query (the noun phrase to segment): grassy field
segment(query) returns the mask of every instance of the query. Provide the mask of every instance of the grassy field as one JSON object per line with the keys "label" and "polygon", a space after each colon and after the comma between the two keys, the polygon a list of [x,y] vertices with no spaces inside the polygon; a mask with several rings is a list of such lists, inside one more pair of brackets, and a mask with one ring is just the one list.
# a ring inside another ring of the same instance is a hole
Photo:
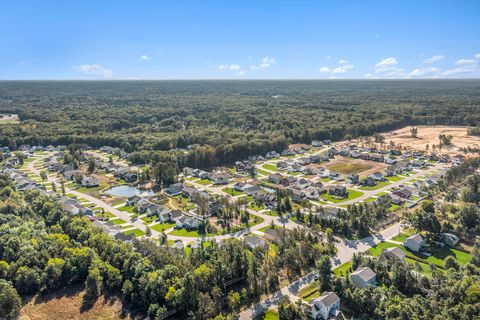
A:
{"label": "grassy field", "polygon": [[378,183],[374,186],[363,186],[359,188],[362,190],[376,190],[382,188],[391,184],[391,182],[387,180],[387,181],[376,182]]}
{"label": "grassy field", "polygon": [[176,229],[169,233],[169,235],[181,236],[188,237],[198,237],[199,235],[198,231],[196,230],[188,230],[183,228],[181,229]]}
{"label": "grassy field", "polygon": [[151,225],[151,229],[156,231],[161,232],[171,228],[175,226],[175,223],[159,223],[152,226]]}
{"label": "grassy field", "polygon": [[208,179],[204,179],[195,181],[197,183],[202,185],[207,186],[212,184],[212,181]]}
{"label": "grassy field", "polygon": [[146,233],[139,229],[134,229],[126,231],[123,233],[126,235],[132,234],[136,237],[144,236],[145,234]]}
{"label": "grassy field", "polygon": [[267,176],[269,175],[269,172],[259,169],[258,168],[258,172],[260,175]]}
{"label": "grassy field", "polygon": [[404,179],[404,177],[398,176],[388,176],[390,177],[385,177],[388,181],[395,182],[397,182],[403,179]]}
{"label": "grassy field", "polygon": [[133,213],[134,206],[121,206],[123,207],[119,207],[118,210],[123,211],[130,213]]}
{"label": "grassy field", "polygon": [[149,224],[155,221],[158,217],[158,215],[154,215],[150,216],[146,216],[141,218],[142,222],[143,220],[145,224]]}
{"label": "grassy field", "polygon": [[271,164],[267,163],[266,163],[262,165],[263,168],[270,171],[275,171],[275,172],[279,170],[277,169],[276,165]]}
{"label": "grassy field", "polygon": [[235,196],[243,194],[243,192],[239,191],[236,190],[232,188],[226,187],[227,188],[223,188],[222,191],[232,196]]}
{"label": "grassy field", "polygon": [[351,262],[346,262],[344,263],[333,270],[334,274],[339,277],[344,276],[347,274],[347,271],[352,271],[350,270],[352,265]]}
{"label": "grassy field", "polygon": [[255,318],[254,320],[279,320],[279,316],[277,312],[274,310],[267,310],[265,314],[262,315]]}
{"label": "grassy field", "polygon": [[337,163],[332,165],[327,168],[331,171],[333,171],[338,172],[344,174],[353,174],[361,172],[369,169],[373,167],[369,165],[364,163],[352,162],[346,162],[344,163]]}
{"label": "grassy field", "polygon": [[115,218],[117,219],[111,219],[108,221],[114,224],[112,225],[118,225],[127,223],[126,222],[126,221],[120,218]]}
{"label": "grassy field", "polygon": [[335,203],[344,202],[342,201],[352,200],[357,198],[363,195],[364,194],[360,191],[352,189],[348,189],[348,196],[344,198],[340,198],[327,194],[323,194],[322,197],[326,200]]}

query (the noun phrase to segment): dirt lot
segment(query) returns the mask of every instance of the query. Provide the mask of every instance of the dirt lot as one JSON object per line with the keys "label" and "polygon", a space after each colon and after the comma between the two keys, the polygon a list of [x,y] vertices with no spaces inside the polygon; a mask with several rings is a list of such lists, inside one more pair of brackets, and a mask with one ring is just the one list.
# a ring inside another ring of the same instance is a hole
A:
{"label": "dirt lot", "polygon": [[84,291],[79,291],[78,287],[72,289],[62,290],[54,294],[48,294],[35,297],[24,306],[21,311],[20,320],[39,320],[62,319],[80,319],[84,320],[103,319],[132,319],[132,316],[122,314],[122,305],[118,298],[107,299],[102,296],[95,301],[92,306],[83,304]]}
{"label": "dirt lot", "polygon": [[359,159],[355,159],[339,156],[337,156],[333,159],[325,166],[329,169],[333,167],[332,171],[336,171],[345,174],[353,173],[358,174],[362,177],[367,176],[372,173],[379,171],[384,171],[387,166],[383,163]]}
{"label": "dirt lot", "polygon": [[439,140],[438,136],[441,134],[454,136],[452,142],[454,146],[448,147],[444,147],[440,150],[442,154],[451,154],[449,155],[457,154],[459,148],[468,146],[473,147],[480,147],[480,137],[470,136],[467,135],[467,131],[468,127],[448,126],[417,126],[418,131],[417,138],[412,138],[410,132],[411,126],[409,126],[395,131],[383,134],[386,143],[388,144],[391,140],[396,144],[407,147],[407,149],[416,150],[425,150],[427,143],[431,151],[431,149],[433,144],[437,145],[439,144]]}
{"label": "dirt lot", "polygon": [[0,114],[0,124],[5,123],[19,123],[19,119],[18,115],[14,114]]}

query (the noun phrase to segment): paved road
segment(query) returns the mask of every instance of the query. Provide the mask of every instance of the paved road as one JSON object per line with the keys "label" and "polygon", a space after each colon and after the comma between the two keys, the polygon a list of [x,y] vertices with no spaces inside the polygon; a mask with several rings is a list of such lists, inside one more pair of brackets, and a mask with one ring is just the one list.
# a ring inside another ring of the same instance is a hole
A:
{"label": "paved road", "polygon": [[[335,267],[351,260],[354,253],[364,252],[380,241],[389,239],[400,233],[400,223],[396,223],[377,234],[373,236],[365,238],[361,240],[341,240],[335,244],[338,251],[337,255],[331,259]],[[300,299],[297,295],[298,291],[303,287],[311,283],[315,280],[315,273],[312,272],[276,292],[252,307],[241,312],[239,316],[240,320],[252,319],[263,312],[277,305],[283,296],[287,296],[292,302],[294,302]]]}

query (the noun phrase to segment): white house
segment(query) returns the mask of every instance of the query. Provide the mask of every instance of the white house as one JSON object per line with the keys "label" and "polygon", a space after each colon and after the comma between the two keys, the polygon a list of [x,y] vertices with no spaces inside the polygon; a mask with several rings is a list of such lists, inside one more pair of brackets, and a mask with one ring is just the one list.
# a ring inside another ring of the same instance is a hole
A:
{"label": "white house", "polygon": [[402,262],[404,262],[405,258],[406,255],[404,251],[397,247],[389,247],[391,248],[383,249],[381,254],[386,258],[390,260],[398,259],[399,260]]}
{"label": "white house", "polygon": [[310,307],[308,312],[312,318],[317,319],[321,319],[326,320],[330,318],[330,316],[338,316],[340,312],[340,299],[335,292],[325,292],[318,298],[316,298],[309,301]]}
{"label": "white house", "polygon": [[403,245],[406,248],[410,249],[410,250],[415,252],[419,252],[422,247],[426,244],[426,240],[419,234],[417,234],[409,237],[404,240]]}
{"label": "white house", "polygon": [[358,269],[350,274],[350,278],[353,284],[359,288],[365,288],[371,286],[375,286],[376,282],[376,275],[374,271],[368,267]]}

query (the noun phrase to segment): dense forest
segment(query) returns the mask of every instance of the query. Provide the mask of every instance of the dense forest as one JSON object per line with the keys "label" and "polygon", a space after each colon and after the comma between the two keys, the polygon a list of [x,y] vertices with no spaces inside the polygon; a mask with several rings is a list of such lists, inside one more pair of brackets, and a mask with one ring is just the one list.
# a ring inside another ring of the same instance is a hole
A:
{"label": "dense forest", "polygon": [[207,167],[231,162],[253,154],[263,154],[270,150],[282,150],[290,143],[309,143],[313,139],[339,139],[371,134],[412,124],[478,125],[480,121],[480,80],[421,80],[413,81],[386,81],[118,81],[84,82],[80,81],[0,82],[0,113],[13,113],[19,115],[22,124],[5,124],[0,127],[0,144],[15,148],[22,144],[38,145],[84,143],[94,148],[106,145],[123,148],[131,154],[134,162],[146,162],[159,157],[158,152],[187,147],[189,152],[178,152],[173,156],[179,166]]}

